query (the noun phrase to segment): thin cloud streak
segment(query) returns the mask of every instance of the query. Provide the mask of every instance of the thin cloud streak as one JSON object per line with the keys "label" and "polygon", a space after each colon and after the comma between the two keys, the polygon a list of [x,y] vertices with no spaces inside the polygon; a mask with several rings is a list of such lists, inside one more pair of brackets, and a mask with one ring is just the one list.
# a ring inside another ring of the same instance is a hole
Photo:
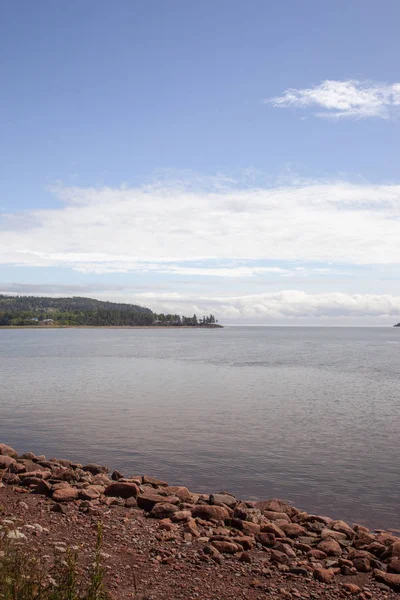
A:
{"label": "thin cloud streak", "polygon": [[339,81],[335,80],[326,80],[313,87],[301,89],[291,88],[287,90],[282,95],[267,100],[266,102],[277,108],[295,107],[324,109],[320,112],[313,113],[318,117],[339,119],[348,118],[358,119],[372,117],[384,119],[397,118],[400,112],[400,83],[387,84],[381,83],[367,82],[356,80]]}

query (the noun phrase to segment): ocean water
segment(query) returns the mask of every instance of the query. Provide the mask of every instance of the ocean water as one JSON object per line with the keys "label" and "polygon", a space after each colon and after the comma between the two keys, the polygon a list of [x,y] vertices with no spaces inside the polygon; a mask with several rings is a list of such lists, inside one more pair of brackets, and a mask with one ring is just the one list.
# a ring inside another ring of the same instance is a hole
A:
{"label": "ocean water", "polygon": [[149,474],[167,479],[172,484],[184,484],[194,491],[230,491],[245,499],[283,498],[308,511],[383,528],[400,529],[400,328],[377,328],[228,327],[223,329],[102,329],[0,330],[0,440],[24,451],[105,464],[129,474]]}

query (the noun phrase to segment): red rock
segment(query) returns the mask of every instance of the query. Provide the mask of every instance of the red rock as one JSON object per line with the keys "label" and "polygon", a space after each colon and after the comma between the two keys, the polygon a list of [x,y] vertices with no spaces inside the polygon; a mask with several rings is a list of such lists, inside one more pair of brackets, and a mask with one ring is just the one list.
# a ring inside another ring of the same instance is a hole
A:
{"label": "red rock", "polygon": [[252,563],[252,559],[250,554],[247,552],[242,552],[239,557],[239,561],[242,562],[250,564]]}
{"label": "red rock", "polygon": [[3,474],[2,479],[0,476],[0,482],[1,480],[4,484],[11,485],[19,485],[20,483],[20,479],[18,475],[13,473],[7,472]]}
{"label": "red rock", "polygon": [[256,535],[256,538],[257,542],[261,543],[263,546],[270,547],[274,545],[276,541],[275,535],[272,533],[264,532]]}
{"label": "red rock", "polygon": [[187,488],[183,486],[169,486],[164,490],[166,491],[168,495],[177,497],[183,502],[187,501],[191,501],[192,497],[192,495],[188,489],[189,488]]}
{"label": "red rock", "polygon": [[345,522],[340,520],[336,520],[331,523],[330,526],[334,531],[338,531],[342,533],[345,533],[348,538],[349,538],[353,537],[355,533],[353,529],[346,523]]}
{"label": "red rock", "polygon": [[285,543],[279,542],[277,542],[274,547],[274,550],[277,550],[284,553],[285,554],[290,558],[296,558],[296,553],[290,545]]}
{"label": "red rock", "polygon": [[179,511],[178,506],[166,502],[162,503],[155,504],[149,515],[153,518],[159,519],[172,518],[173,514]]}
{"label": "red rock", "polygon": [[295,523],[289,523],[285,524],[281,524],[280,527],[288,537],[296,537],[305,536],[307,535],[307,531],[300,525]]}
{"label": "red rock", "polygon": [[156,487],[168,487],[168,483],[160,479],[153,477],[144,475],[142,479],[144,485],[145,484],[149,484]]}
{"label": "red rock", "polygon": [[133,483],[122,483],[118,481],[110,484],[106,488],[104,494],[107,496],[118,497],[126,499],[130,497],[137,497],[139,493],[139,489],[137,485]]}
{"label": "red rock", "polygon": [[156,493],[155,489],[153,492],[144,494],[137,497],[137,503],[138,507],[146,511],[146,512],[150,512],[156,504],[163,503],[167,503],[175,505],[179,505],[179,498],[172,496],[164,496]]}
{"label": "red rock", "polygon": [[388,562],[388,570],[394,573],[396,573],[400,574],[400,557],[395,556],[397,557],[392,557]]}
{"label": "red rock", "polygon": [[111,475],[111,480],[114,481],[118,481],[123,478],[123,474],[116,470],[114,470]]}
{"label": "red rock", "polygon": [[207,505],[196,505],[196,506],[192,514],[193,517],[203,519],[207,521],[213,520],[216,521],[223,521],[229,518],[229,514],[228,510],[224,507]]}
{"label": "red rock", "polygon": [[245,535],[255,535],[260,532],[261,529],[259,525],[257,524],[246,521],[241,521],[241,524],[239,528],[242,530]]}
{"label": "red rock", "polygon": [[289,505],[283,501],[279,499],[271,499],[273,500],[261,501],[256,503],[255,507],[263,512],[264,511],[270,511],[284,513],[291,517],[296,515],[301,512],[297,509]]}
{"label": "red rock", "polygon": [[39,480],[34,489],[31,493],[47,496],[47,497],[51,496],[52,491],[52,487],[47,481],[42,479],[43,480]]}
{"label": "red rock", "polygon": [[107,473],[109,470],[107,467],[95,464],[87,464],[82,467],[83,472],[84,471],[89,472],[93,475],[98,475]]}
{"label": "red rock", "polygon": [[362,590],[358,585],[350,583],[344,583],[342,586],[343,589],[352,595],[356,595],[360,593]]}
{"label": "red rock", "polygon": [[263,511],[263,515],[268,519],[272,521],[282,520],[282,521],[290,523],[291,521],[289,516],[285,513],[270,511]]}
{"label": "red rock", "polygon": [[212,546],[221,553],[234,554],[242,550],[244,549],[242,548],[235,543],[227,541],[217,540],[215,540],[211,542]]}
{"label": "red rock", "polygon": [[64,487],[56,490],[53,494],[52,499],[57,502],[68,502],[73,501],[77,499],[79,494],[78,489],[70,486]]}
{"label": "red rock", "polygon": [[400,557],[400,541],[397,537],[397,540],[389,546],[385,552],[382,556],[382,559],[385,560],[389,558],[396,557]]}
{"label": "red rock", "polygon": [[337,541],[332,538],[328,538],[324,540],[323,540],[318,544],[317,548],[329,556],[340,556],[342,552],[341,546],[339,545]]}
{"label": "red rock", "polygon": [[375,543],[375,536],[369,533],[361,532],[357,532],[353,541],[351,545],[358,549],[365,547],[374,543]]}
{"label": "red rock", "polygon": [[270,558],[271,562],[275,563],[284,564],[288,564],[289,562],[289,557],[284,553],[278,550],[271,550],[271,554]]}
{"label": "red rock", "polygon": [[371,565],[369,559],[366,557],[357,557],[352,560],[354,567],[358,570],[356,571],[366,573],[370,571],[371,571]]}
{"label": "red rock", "polygon": [[89,486],[89,487],[81,489],[79,492],[79,498],[83,500],[87,500],[89,501],[97,499],[101,496],[98,490],[93,486]]}
{"label": "red rock", "polygon": [[284,531],[274,523],[272,522],[268,522],[270,523],[262,523],[261,526],[261,532],[264,533],[270,533],[274,534],[276,538],[282,538],[286,537]]}
{"label": "red rock", "polygon": [[383,583],[395,591],[400,593],[400,574],[386,573],[380,570],[376,569],[374,572],[374,577],[379,581]]}
{"label": "red rock", "polygon": [[334,539],[337,541],[344,540],[348,539],[347,538],[346,534],[341,532],[332,530],[328,528],[324,528],[321,532],[320,535],[321,539],[330,539],[328,538]]}
{"label": "red rock", "polygon": [[0,455],[0,469],[8,469],[12,466],[16,464],[16,460],[10,456],[6,455]]}
{"label": "red rock", "polygon": [[235,543],[240,545],[245,550],[249,550],[253,548],[254,544],[254,539],[250,537],[246,536],[237,536],[230,539]]}
{"label": "red rock", "polygon": [[225,494],[219,493],[221,494],[211,494],[209,498],[209,501],[211,505],[225,505],[231,508],[234,508],[238,502],[236,498],[233,496],[229,494]]}
{"label": "red rock", "polygon": [[17,458],[18,456],[18,454],[16,450],[15,450],[11,447],[5,444],[0,444],[0,455],[3,456],[8,456],[13,458]]}
{"label": "red rock", "polygon": [[322,568],[318,568],[314,570],[314,578],[324,583],[331,583],[334,579],[335,578],[335,574],[333,570],[329,569]]}
{"label": "red rock", "polygon": [[184,522],[188,521],[191,517],[191,511],[187,510],[177,510],[171,517],[174,522]]}

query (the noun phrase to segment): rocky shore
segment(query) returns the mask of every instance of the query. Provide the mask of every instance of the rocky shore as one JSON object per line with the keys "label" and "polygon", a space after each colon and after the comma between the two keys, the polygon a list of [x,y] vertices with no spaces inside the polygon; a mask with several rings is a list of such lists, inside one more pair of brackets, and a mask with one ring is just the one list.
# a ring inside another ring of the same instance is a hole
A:
{"label": "rocky shore", "polygon": [[151,600],[200,599],[229,600],[234,598],[263,599],[332,599],[352,597],[362,600],[400,598],[400,538],[384,531],[372,532],[365,527],[318,515],[311,515],[277,499],[256,502],[239,500],[229,493],[197,494],[182,486],[171,486],[166,482],[150,476],[127,476],[97,464],[77,464],[67,460],[18,453],[7,445],[0,443],[0,529],[28,546],[31,552],[50,562],[54,553],[65,553],[67,546],[79,549],[83,569],[96,535],[97,523],[102,523],[104,534],[103,556],[108,586],[114,599],[138,598]]}

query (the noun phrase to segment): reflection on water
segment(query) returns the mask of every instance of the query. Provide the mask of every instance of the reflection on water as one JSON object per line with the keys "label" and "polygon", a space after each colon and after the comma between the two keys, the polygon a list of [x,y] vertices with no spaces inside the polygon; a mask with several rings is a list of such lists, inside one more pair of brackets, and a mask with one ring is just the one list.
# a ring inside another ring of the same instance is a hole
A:
{"label": "reflection on water", "polygon": [[247,498],[282,497],[307,510],[380,527],[400,528],[400,410],[400,366],[399,355],[400,329],[327,328],[242,328],[215,330],[0,330],[0,440],[21,449],[85,461],[97,461],[130,473],[146,473],[167,478],[172,483],[182,483],[197,491],[230,491]]}

